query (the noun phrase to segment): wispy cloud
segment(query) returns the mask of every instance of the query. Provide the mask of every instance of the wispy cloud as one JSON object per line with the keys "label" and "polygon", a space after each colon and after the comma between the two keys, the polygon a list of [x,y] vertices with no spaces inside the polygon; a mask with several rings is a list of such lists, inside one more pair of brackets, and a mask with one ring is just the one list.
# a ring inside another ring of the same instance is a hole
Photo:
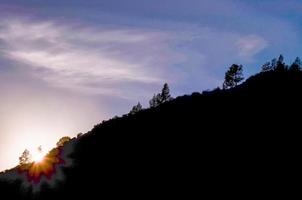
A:
{"label": "wispy cloud", "polygon": [[[14,20],[9,20],[1,24],[0,35],[1,41],[5,43],[6,47],[2,50],[8,58],[25,64],[38,72],[38,76],[52,85],[65,88],[80,89],[84,92],[88,92],[113,95],[115,94],[122,95],[118,89],[111,86],[118,83],[157,84],[164,82],[164,70],[163,65],[171,62],[175,62],[178,58],[178,54],[170,50],[167,41],[169,37],[167,33],[143,30],[122,28],[118,29],[114,28],[95,28],[71,26],[65,26],[52,22],[37,22]],[[100,87],[103,83],[104,87]]]}
{"label": "wispy cloud", "polygon": [[240,38],[236,41],[236,45],[237,45],[239,51],[239,55],[250,59],[258,53],[268,46],[268,42],[264,39],[261,37],[254,35],[249,35]]}
{"label": "wispy cloud", "polygon": [[[243,60],[250,60],[267,46],[267,42],[262,38],[256,35],[244,35],[215,29],[208,27],[198,28],[188,25],[184,25],[184,31],[178,28],[167,30],[122,27],[94,26],[72,23],[67,25],[54,21],[48,21],[13,18],[0,22],[0,38],[2,45],[1,50],[6,57],[25,66],[29,67],[36,76],[52,86],[70,89],[85,93],[106,95],[136,99],[138,93],[150,94],[165,81],[176,82],[189,76],[194,81],[194,74],[201,74],[204,80],[209,80],[205,84],[213,85],[215,78],[210,75],[211,71],[215,72],[215,68],[221,69],[225,63],[234,58],[239,57]],[[214,58],[220,56],[219,60]],[[147,92],[147,88],[152,89]]]}

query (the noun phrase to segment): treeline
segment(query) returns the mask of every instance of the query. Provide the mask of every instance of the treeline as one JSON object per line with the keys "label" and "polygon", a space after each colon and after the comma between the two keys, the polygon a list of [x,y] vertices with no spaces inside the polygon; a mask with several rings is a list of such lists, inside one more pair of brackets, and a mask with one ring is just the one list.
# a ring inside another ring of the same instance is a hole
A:
{"label": "treeline", "polygon": [[[165,83],[162,88],[161,93],[155,94],[153,96],[151,100],[150,98],[149,104],[150,108],[154,108],[166,102],[173,100],[173,97],[171,96],[169,87],[167,83]],[[138,104],[132,107],[132,108],[129,113],[129,115],[131,115],[136,113],[144,109],[139,101]]]}
{"label": "treeline", "polygon": [[287,65],[284,61],[284,59],[283,55],[280,55],[278,59],[277,58],[273,58],[270,62],[266,62],[266,63],[262,65],[262,72],[275,71],[293,71],[298,72],[296,71],[301,71],[302,65],[301,59],[298,56],[294,61],[291,65]]}
{"label": "treeline", "polygon": [[[302,62],[300,58],[298,57],[289,65],[287,65],[284,61],[284,56],[281,54],[278,58],[274,58],[270,61],[267,62],[263,64],[261,68],[261,72],[277,71],[281,72],[286,71],[290,71],[297,72],[302,70]],[[223,89],[228,89],[236,87],[239,84],[244,80],[243,69],[243,65],[239,64],[232,64],[226,72],[222,86]],[[153,96],[149,103],[150,108],[153,108],[158,106],[173,99],[170,94],[170,90],[168,85],[169,84],[165,83],[162,89],[161,93],[155,94]],[[128,115],[132,115],[144,109],[139,101],[138,104],[132,107]],[[218,89],[220,89],[219,86]]]}

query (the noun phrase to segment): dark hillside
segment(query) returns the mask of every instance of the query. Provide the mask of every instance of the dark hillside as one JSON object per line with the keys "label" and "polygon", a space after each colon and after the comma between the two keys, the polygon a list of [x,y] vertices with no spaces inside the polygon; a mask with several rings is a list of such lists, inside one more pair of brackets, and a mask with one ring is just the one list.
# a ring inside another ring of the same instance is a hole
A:
{"label": "dark hillside", "polygon": [[[182,198],[203,197],[210,195],[214,197],[241,196],[244,192],[246,196],[257,196],[263,191],[269,192],[273,188],[278,186],[289,177],[293,177],[300,145],[299,130],[301,125],[302,81],[302,72],[280,71],[269,71],[252,76],[242,84],[234,88],[226,90],[217,89],[203,94],[195,93],[191,95],[179,97],[155,108],[143,110],[138,113],[110,120],[95,126],[91,131],[77,139],[74,151],[72,155],[75,164],[71,167],[65,168],[65,181],[59,182],[56,188],[52,189],[45,185],[40,193],[35,195],[37,199],[74,198],[92,199],[121,197],[128,198],[159,198],[178,197]],[[19,200],[17,186],[2,183],[0,188],[2,195],[7,193]],[[23,198],[31,198],[29,194],[23,193]]]}

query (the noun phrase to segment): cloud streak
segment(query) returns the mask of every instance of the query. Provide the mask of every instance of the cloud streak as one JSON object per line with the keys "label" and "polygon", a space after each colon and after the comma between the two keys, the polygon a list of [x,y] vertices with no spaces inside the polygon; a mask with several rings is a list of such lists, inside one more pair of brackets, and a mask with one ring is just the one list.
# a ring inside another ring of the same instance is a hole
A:
{"label": "cloud streak", "polygon": [[249,35],[239,38],[236,43],[236,44],[239,50],[239,55],[250,59],[258,53],[264,49],[268,46],[268,42],[262,38],[258,36],[254,35]]}
{"label": "cloud streak", "polygon": [[[189,71],[175,67],[180,64],[185,65],[191,65],[198,73],[206,75],[209,70],[201,65],[207,65],[208,60],[212,60],[213,53],[221,57],[221,61],[240,56],[244,59],[249,60],[266,47],[267,43],[262,37],[255,35],[244,35],[224,31],[222,32],[208,27],[189,30],[154,30],[143,28],[89,26],[81,24],[63,24],[54,21],[24,20],[14,18],[0,22],[0,40],[3,45],[1,50],[6,57],[12,61],[17,62],[29,68],[35,76],[53,86],[90,94],[99,94],[134,99],[138,97],[135,93],[130,91],[134,84],[141,85],[140,93],[150,94],[151,92],[144,89],[148,85],[152,85],[153,90],[166,81],[177,82],[188,76]],[[120,84],[129,85],[129,88],[120,89]],[[224,46],[228,46],[228,55],[223,51]],[[213,67],[221,66],[223,62],[214,63]]]}
{"label": "cloud streak", "polygon": [[[167,40],[167,36],[162,33],[148,31],[124,29],[80,28],[64,26],[51,22],[34,22],[26,21],[12,20],[1,24],[0,38],[2,42],[6,44],[6,49],[2,49],[6,56],[12,60],[20,62],[40,72],[44,69],[44,73],[39,73],[40,78],[57,87],[80,88],[86,92],[88,91],[96,93],[107,94],[110,88],[99,87],[91,88],[94,82],[104,82],[104,85],[126,82],[133,82],[145,84],[158,84],[164,82],[162,66],[172,58],[177,58],[177,54],[169,50],[167,43],[162,41]],[[111,87],[111,95],[118,92]],[[151,68],[151,64],[157,65]],[[156,57],[157,62],[153,63]]]}

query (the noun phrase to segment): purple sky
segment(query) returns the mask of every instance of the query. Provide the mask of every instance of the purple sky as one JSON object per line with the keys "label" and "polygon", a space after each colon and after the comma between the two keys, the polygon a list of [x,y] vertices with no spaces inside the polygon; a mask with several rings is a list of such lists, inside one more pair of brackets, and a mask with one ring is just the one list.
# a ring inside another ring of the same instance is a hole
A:
{"label": "purple sky", "polygon": [[122,0],[72,0],[0,0],[0,89],[1,93],[0,116],[0,170],[15,165],[21,152],[26,148],[31,149],[40,145],[50,149],[60,137],[66,135],[73,136],[79,132],[89,131],[96,123],[113,116],[127,113],[133,105],[139,101],[147,108],[150,97],[161,89],[164,82],[169,83],[173,96],[185,94],[221,86],[225,70],[233,63],[243,64],[246,76],[258,72],[263,63],[283,53],[287,62],[291,62],[302,51],[301,34],[302,2],[290,0],[243,1],[229,0]]}

